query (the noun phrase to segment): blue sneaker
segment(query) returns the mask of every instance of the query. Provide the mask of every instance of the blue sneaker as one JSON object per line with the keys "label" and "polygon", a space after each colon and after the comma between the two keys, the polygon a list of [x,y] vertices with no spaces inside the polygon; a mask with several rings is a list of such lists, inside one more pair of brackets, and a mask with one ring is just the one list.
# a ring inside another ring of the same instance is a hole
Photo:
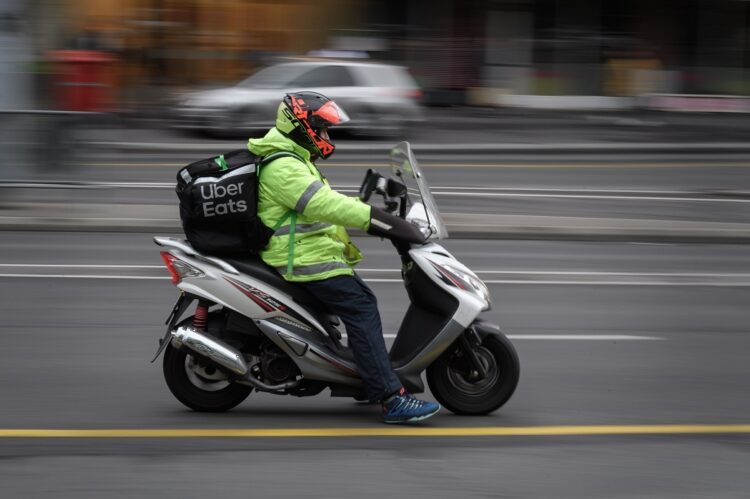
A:
{"label": "blue sneaker", "polygon": [[440,405],[433,402],[421,401],[402,388],[399,392],[382,403],[383,413],[383,419],[385,423],[392,424],[421,421],[435,415],[440,409]]}

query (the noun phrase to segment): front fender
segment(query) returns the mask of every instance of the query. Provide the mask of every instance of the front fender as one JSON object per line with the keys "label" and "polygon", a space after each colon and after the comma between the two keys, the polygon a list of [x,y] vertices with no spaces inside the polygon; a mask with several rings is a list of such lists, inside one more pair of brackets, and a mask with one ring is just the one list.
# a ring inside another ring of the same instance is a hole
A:
{"label": "front fender", "polygon": [[520,372],[520,363],[517,351],[511,342],[507,337],[500,329],[498,325],[478,320],[472,324],[471,328],[477,335],[481,343],[486,343],[488,339],[493,339],[503,345],[512,359],[512,364],[516,372],[516,376],[518,376]]}
{"label": "front fender", "polygon": [[471,328],[478,334],[479,338],[483,341],[488,336],[493,335],[502,338],[505,342],[509,342],[508,338],[501,330],[497,325],[485,321],[479,320],[475,320],[472,324]]}

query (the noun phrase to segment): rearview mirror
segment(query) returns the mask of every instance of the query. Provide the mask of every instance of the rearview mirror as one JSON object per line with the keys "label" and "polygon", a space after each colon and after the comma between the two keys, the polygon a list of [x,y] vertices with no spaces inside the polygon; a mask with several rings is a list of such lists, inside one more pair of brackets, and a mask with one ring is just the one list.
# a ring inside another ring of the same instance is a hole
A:
{"label": "rearview mirror", "polygon": [[364,202],[368,201],[374,191],[384,192],[386,179],[374,169],[368,169],[364,179],[359,189],[359,199]]}
{"label": "rearview mirror", "polygon": [[386,192],[389,197],[394,198],[399,198],[403,196],[407,192],[407,188],[403,183],[392,178],[388,178],[387,183]]}

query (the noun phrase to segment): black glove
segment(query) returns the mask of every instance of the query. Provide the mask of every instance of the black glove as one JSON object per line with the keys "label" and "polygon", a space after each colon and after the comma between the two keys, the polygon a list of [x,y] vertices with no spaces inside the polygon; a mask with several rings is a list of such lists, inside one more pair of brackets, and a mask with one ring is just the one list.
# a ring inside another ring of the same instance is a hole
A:
{"label": "black glove", "polygon": [[369,234],[387,238],[394,242],[419,243],[423,243],[426,238],[417,227],[410,223],[379,208],[371,207],[371,214],[370,225],[368,231]]}

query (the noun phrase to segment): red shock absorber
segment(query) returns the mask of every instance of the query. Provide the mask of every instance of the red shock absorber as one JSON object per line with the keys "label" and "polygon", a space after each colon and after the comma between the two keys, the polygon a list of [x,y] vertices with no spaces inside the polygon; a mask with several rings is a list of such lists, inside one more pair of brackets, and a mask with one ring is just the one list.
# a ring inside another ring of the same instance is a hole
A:
{"label": "red shock absorber", "polygon": [[208,312],[208,304],[200,300],[196,308],[192,324],[194,328],[200,331],[206,331]]}

